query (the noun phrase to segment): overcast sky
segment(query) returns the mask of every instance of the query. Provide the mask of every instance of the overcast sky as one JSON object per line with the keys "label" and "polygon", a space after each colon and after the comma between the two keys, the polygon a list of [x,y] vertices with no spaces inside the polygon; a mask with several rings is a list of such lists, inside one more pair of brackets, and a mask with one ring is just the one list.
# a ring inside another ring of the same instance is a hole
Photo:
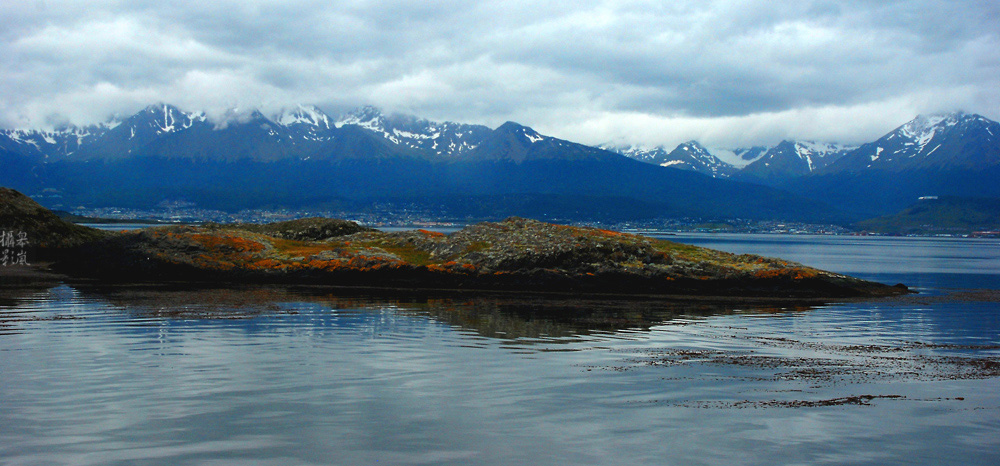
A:
{"label": "overcast sky", "polygon": [[530,126],[543,133],[584,143],[625,142],[674,145],[694,138],[711,147],[736,147],[795,138],[855,143],[875,139],[918,114],[962,109],[1000,121],[1000,3],[995,0],[833,1],[520,1],[386,1],[127,0],[115,1],[5,0],[0,7],[0,127],[38,127],[66,121],[81,124],[102,120],[111,113],[130,114],[152,103],[163,102],[216,115],[233,106],[273,109],[287,104],[312,103],[335,115],[364,103],[427,118],[497,126],[508,119]]}

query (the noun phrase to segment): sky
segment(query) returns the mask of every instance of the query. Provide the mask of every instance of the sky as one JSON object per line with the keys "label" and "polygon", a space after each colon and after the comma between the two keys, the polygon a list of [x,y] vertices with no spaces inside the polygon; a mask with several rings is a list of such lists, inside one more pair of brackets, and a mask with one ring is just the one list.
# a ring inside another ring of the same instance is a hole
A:
{"label": "sky", "polygon": [[159,101],[218,118],[231,108],[261,108],[265,113],[296,104],[314,104],[335,116],[361,105],[375,105],[387,113],[413,114],[429,120],[496,125],[513,120],[545,134],[588,144],[674,145],[694,138],[709,147],[735,148],[793,139],[859,143],[873,140],[920,114],[962,110],[1000,121],[1000,3],[994,0],[692,1],[437,1],[221,0],[121,1],[7,0],[0,5],[0,128],[44,128],[67,123],[82,125],[106,120],[112,114],[128,115]]}

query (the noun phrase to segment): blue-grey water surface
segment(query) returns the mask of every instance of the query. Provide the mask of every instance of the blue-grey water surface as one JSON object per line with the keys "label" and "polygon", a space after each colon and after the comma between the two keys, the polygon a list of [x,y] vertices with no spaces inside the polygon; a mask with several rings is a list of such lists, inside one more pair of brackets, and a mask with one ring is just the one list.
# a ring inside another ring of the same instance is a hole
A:
{"label": "blue-grey water surface", "polygon": [[479,296],[363,295],[328,289],[247,288],[225,290],[53,283],[36,286],[0,286],[0,465],[94,465],[557,464],[756,465],[789,464],[998,464],[1000,457],[1000,384],[995,365],[1000,353],[1000,241],[965,239],[810,237],[740,235],[680,235],[671,239],[737,252],[763,253],[889,283],[904,282],[922,294],[897,299],[817,305],[644,301],[498,295]]}

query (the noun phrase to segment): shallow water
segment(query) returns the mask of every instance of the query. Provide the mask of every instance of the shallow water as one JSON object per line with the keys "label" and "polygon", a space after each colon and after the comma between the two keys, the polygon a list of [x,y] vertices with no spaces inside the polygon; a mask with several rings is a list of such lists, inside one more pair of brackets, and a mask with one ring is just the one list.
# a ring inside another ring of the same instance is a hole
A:
{"label": "shallow water", "polygon": [[1000,354],[1000,308],[995,290],[1000,289],[997,240],[975,240],[729,236],[670,238],[740,252],[762,253],[887,282],[914,284],[923,294],[898,299],[811,306],[695,302],[633,301],[499,295],[488,296],[358,295],[339,290],[270,288],[207,290],[65,284],[0,289],[0,464],[14,464],[801,464],[997,464],[1000,441],[1000,386],[995,367]]}

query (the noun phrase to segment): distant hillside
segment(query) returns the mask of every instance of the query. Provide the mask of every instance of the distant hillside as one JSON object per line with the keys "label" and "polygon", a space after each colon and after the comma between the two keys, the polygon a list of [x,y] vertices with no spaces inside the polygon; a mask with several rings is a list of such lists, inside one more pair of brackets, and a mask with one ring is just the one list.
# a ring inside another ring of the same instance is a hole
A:
{"label": "distant hillside", "polygon": [[74,247],[101,238],[105,233],[98,230],[76,225],[63,220],[31,199],[16,190],[0,187],[0,231],[6,232],[18,236],[23,232],[26,248],[33,249],[38,247],[54,250]]}
{"label": "distant hillside", "polygon": [[937,199],[924,199],[896,214],[866,220],[856,224],[857,229],[873,232],[891,234],[966,234],[978,231],[1000,231],[1000,198],[973,198],[945,197]]}

